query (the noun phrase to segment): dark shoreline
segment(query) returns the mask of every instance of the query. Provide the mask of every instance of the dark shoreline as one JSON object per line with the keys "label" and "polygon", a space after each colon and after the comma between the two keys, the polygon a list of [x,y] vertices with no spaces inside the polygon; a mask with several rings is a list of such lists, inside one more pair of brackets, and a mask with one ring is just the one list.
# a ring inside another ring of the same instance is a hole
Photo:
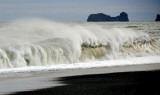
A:
{"label": "dark shoreline", "polygon": [[160,80],[159,76],[160,74],[160,70],[156,70],[152,71],[142,71],[128,72],[124,72],[104,74],[99,74],[85,75],[69,76],[65,77],[61,77],[56,80],[52,80],[53,82],[56,81],[61,83],[66,84],[66,85],[54,87],[31,91],[18,92],[13,94],[8,94],[11,95],[160,95],[159,84],[160,86]]}

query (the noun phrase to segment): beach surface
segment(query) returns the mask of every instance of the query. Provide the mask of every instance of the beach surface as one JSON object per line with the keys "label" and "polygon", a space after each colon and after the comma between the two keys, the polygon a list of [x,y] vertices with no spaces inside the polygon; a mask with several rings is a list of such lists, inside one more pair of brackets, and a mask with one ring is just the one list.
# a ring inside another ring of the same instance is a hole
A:
{"label": "beach surface", "polygon": [[158,89],[159,83],[160,77],[159,79],[160,71],[160,66],[159,62],[154,64],[142,64],[126,66],[101,67],[95,68],[73,69],[75,70],[65,70],[45,72],[37,74],[34,73],[31,75],[24,74],[16,76],[5,77],[1,77],[0,80],[0,95],[106,95],[104,94],[113,95],[138,95],[142,94],[149,95],[159,95],[160,93]]}

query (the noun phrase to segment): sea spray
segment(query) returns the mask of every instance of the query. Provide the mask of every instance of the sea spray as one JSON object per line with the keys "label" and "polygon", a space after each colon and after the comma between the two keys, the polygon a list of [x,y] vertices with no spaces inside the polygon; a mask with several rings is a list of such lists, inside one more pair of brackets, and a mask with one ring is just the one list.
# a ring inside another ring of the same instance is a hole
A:
{"label": "sea spray", "polygon": [[151,38],[149,34],[142,31],[140,32],[134,32],[134,30],[126,28],[107,28],[102,25],[100,25],[89,23],[85,25],[78,23],[63,23],[50,21],[46,20],[36,19],[37,20],[33,19],[29,20],[21,20],[10,23],[5,25],[0,28],[0,68],[15,67],[36,66],[45,65],[62,64],[60,63],[69,64],[79,62],[91,61],[96,60],[102,60],[115,59],[131,57],[136,57],[152,55],[159,55],[160,51],[159,44],[158,46],[156,40]]}

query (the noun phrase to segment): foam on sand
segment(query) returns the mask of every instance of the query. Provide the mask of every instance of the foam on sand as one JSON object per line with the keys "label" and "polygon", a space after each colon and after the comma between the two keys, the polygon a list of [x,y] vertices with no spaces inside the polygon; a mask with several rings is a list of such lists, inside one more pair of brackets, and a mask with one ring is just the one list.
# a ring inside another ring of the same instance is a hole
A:
{"label": "foam on sand", "polygon": [[138,65],[155,64],[160,64],[160,56],[151,56],[147,57],[131,58],[125,59],[113,60],[103,61],[99,61],[84,63],[67,64],[60,64],[48,66],[33,66],[17,68],[3,69],[0,70],[0,75],[1,77],[8,76],[20,75],[24,73],[28,73],[32,75],[34,73],[46,72],[51,71],[56,73],[58,71],[68,70],[79,69],[96,68],[104,67],[108,67],[125,66]]}

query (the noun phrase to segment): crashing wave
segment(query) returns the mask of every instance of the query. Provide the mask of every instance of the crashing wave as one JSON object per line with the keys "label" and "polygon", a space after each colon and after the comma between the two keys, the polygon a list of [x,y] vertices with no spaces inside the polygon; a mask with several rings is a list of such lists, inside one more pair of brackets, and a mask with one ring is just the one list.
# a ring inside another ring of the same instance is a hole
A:
{"label": "crashing wave", "polygon": [[151,55],[159,55],[160,48],[157,44],[157,41],[151,38],[148,33],[140,32],[134,32],[133,30],[122,28],[105,28],[101,26],[95,25],[84,25],[73,23],[75,24],[70,24],[53,22],[42,20],[28,20],[24,21],[17,21],[7,25],[0,28],[0,42],[2,43],[0,46],[0,68],[15,67],[35,66],[42,65],[47,65],[65,63],[72,63],[88,61],[93,60],[102,60],[115,59],[131,57],[135,57]]}

